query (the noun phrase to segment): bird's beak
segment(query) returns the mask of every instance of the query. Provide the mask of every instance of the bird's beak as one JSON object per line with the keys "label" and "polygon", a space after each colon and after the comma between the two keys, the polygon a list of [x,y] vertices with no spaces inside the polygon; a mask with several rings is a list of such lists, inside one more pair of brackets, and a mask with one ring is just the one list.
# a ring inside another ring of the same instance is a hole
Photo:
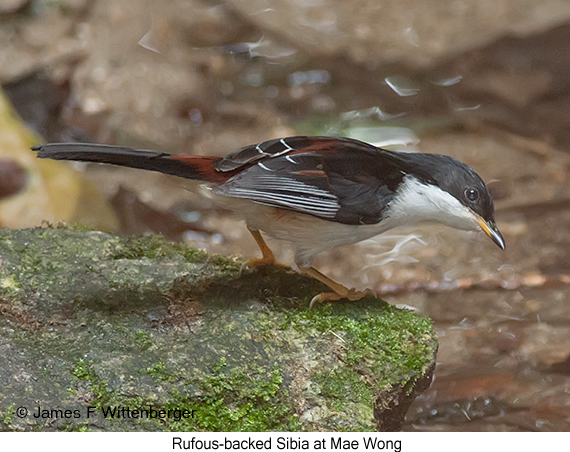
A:
{"label": "bird's beak", "polygon": [[487,222],[482,218],[480,216],[478,219],[478,224],[491,240],[504,251],[506,247],[504,239],[502,235],[496,225],[494,221],[491,220]]}

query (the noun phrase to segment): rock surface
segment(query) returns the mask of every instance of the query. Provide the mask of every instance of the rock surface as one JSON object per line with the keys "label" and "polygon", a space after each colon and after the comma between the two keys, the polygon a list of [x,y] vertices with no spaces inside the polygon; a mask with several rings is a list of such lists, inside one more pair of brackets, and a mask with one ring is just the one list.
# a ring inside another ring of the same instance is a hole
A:
{"label": "rock surface", "polygon": [[322,288],[319,283],[298,274],[275,269],[265,269],[239,276],[239,262],[164,241],[161,237],[121,238],[100,232],[49,228],[0,231],[0,430],[90,430],[307,431],[398,430],[410,402],[430,384],[437,344],[431,320],[371,298],[355,303],[339,303],[308,309],[309,298]]}

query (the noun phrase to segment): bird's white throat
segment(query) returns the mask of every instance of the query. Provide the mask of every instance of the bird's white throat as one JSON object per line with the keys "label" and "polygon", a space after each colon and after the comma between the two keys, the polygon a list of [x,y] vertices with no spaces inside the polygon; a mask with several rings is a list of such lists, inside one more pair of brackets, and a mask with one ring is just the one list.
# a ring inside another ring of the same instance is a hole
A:
{"label": "bird's white throat", "polygon": [[478,219],[472,210],[465,206],[456,198],[448,192],[434,185],[423,183],[413,176],[407,175],[398,188],[397,194],[391,202],[385,220],[393,227],[424,221],[435,221],[451,227],[464,230],[478,230]]}

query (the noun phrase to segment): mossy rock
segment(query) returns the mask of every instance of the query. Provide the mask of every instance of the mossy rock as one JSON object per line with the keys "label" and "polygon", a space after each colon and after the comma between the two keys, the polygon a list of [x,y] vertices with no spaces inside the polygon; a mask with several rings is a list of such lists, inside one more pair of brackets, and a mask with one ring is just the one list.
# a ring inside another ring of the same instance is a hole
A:
{"label": "mossy rock", "polygon": [[355,431],[399,429],[409,404],[430,383],[438,343],[431,320],[370,297],[357,302],[339,302],[308,308],[311,296],[326,289],[311,278],[278,268],[264,268],[239,276],[240,262],[169,242],[158,236],[123,238],[95,231],[70,230],[65,227],[0,231],[0,430],[211,431]]}

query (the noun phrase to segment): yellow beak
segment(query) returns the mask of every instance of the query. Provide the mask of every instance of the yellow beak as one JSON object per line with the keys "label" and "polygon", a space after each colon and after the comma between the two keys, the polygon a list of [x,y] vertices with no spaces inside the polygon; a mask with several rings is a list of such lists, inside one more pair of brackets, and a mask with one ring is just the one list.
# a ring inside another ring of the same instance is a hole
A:
{"label": "yellow beak", "polygon": [[494,221],[486,222],[482,217],[478,216],[478,224],[491,240],[498,246],[503,250],[505,250],[505,242],[503,237],[496,225]]}

